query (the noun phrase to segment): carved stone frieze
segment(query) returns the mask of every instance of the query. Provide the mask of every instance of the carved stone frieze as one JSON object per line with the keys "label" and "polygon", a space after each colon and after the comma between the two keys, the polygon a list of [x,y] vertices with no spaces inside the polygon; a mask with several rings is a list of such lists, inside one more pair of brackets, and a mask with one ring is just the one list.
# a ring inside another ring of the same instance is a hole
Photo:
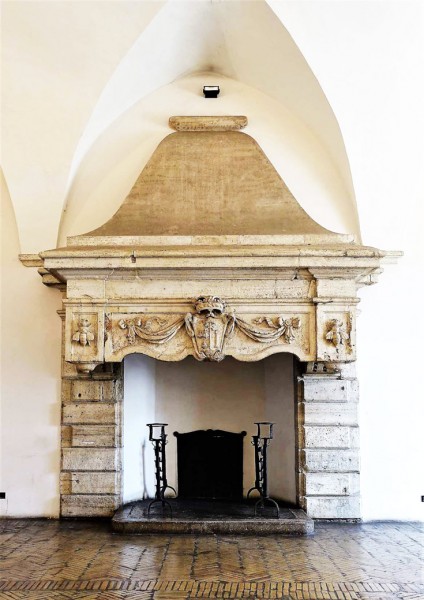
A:
{"label": "carved stone frieze", "polygon": [[275,319],[267,317],[259,317],[254,320],[254,323],[259,325],[266,323],[270,330],[263,330],[250,328],[246,327],[247,323],[241,322],[239,326],[240,328],[245,327],[244,331],[248,336],[257,341],[266,342],[276,341],[278,339],[282,337],[286,343],[291,344],[296,340],[295,330],[299,330],[301,325],[300,318],[296,317],[285,320],[281,315]]}
{"label": "carved stone frieze", "polygon": [[[109,332],[108,345],[112,355],[126,355],[130,347],[136,351],[146,352],[157,357],[159,351],[161,359],[174,360],[178,357],[182,358],[190,354],[200,361],[206,360],[220,362],[226,355],[239,356],[253,356],[258,353],[256,345],[264,346],[266,350],[277,345],[295,345],[297,340],[309,352],[309,332],[305,331],[301,340],[302,321],[301,317],[265,316],[256,316],[250,322],[238,315],[234,309],[228,308],[225,301],[216,296],[199,296],[193,304],[194,311],[175,316],[146,314],[127,315],[113,313],[106,315],[106,327]],[[158,345],[163,345],[163,350],[153,350]],[[305,328],[307,320],[303,321]]]}

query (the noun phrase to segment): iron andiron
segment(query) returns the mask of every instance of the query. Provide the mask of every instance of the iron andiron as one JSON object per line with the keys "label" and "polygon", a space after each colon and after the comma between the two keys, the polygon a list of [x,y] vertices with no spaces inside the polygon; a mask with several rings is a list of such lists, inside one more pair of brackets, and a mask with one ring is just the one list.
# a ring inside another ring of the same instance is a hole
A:
{"label": "iron andiron", "polygon": [[149,440],[153,443],[155,455],[155,471],[156,485],[155,498],[149,503],[147,511],[149,515],[151,507],[156,503],[161,503],[162,509],[166,506],[168,506],[172,515],[172,508],[170,503],[165,498],[165,492],[168,488],[174,491],[175,495],[177,495],[176,491],[172,486],[168,485],[166,471],[166,457],[165,446],[167,443],[167,435],[165,432],[165,427],[169,424],[165,423],[152,423],[147,425],[149,428]]}
{"label": "iron andiron", "polygon": [[252,436],[252,444],[255,450],[255,485],[247,492],[247,498],[255,489],[259,492],[260,496],[259,500],[255,503],[254,512],[256,517],[258,506],[264,508],[266,501],[275,506],[278,519],[280,513],[278,504],[274,499],[269,496],[268,487],[267,456],[267,449],[270,442],[273,437],[273,427],[274,423],[270,422],[254,422],[257,426],[257,435]]}

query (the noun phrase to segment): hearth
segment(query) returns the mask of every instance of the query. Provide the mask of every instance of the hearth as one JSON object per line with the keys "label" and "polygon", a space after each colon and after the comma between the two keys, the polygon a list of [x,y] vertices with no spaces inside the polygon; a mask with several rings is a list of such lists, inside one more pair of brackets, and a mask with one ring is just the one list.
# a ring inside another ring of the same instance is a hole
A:
{"label": "hearth", "polygon": [[141,501],[128,504],[116,512],[112,520],[112,527],[114,531],[121,533],[145,534],[150,533],[195,534],[231,534],[254,535],[285,534],[297,535],[314,534],[314,522],[301,510],[280,503],[280,518],[275,518],[275,509],[269,507],[265,508],[261,515],[254,515],[254,501],[241,501],[237,502],[183,499],[172,500],[173,514],[171,518],[169,511],[148,512],[148,501]]}

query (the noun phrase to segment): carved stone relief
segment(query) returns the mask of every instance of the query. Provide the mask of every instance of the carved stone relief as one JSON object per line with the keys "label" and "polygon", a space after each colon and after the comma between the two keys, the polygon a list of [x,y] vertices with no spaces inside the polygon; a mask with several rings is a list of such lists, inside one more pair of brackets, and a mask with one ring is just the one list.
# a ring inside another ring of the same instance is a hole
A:
{"label": "carved stone relief", "polygon": [[[154,346],[161,345],[165,348],[160,351],[161,357],[167,360],[179,358],[192,354],[199,361],[206,360],[220,362],[227,355],[255,355],[255,344],[269,348],[277,345],[302,345],[305,352],[309,352],[309,330],[301,336],[302,322],[301,317],[267,316],[255,316],[251,323],[237,315],[236,311],[228,308],[224,300],[216,296],[200,296],[193,304],[194,311],[184,315],[168,316],[146,314],[126,315],[110,313],[106,316],[106,328],[110,338],[108,347],[112,355],[126,355],[129,347],[142,352],[150,347],[152,355],[157,356]],[[308,322],[305,316],[304,329]],[[238,339],[236,344],[235,337],[238,333]]]}
{"label": "carved stone relief", "polygon": [[99,312],[85,312],[81,311],[75,312],[68,309],[66,319],[66,337],[69,342],[65,346],[65,360],[73,363],[77,363],[77,371],[85,373],[90,372],[98,363],[103,361],[104,354],[103,336],[100,332],[100,316]]}
{"label": "carved stone relief", "polygon": [[353,310],[330,311],[328,308],[323,311],[319,311],[317,316],[319,325],[318,344],[318,360],[333,361],[348,361],[355,360],[356,357],[354,321]]}
{"label": "carved stone relief", "polygon": [[327,324],[327,328],[328,330],[325,336],[325,340],[330,341],[337,349],[341,346],[349,346],[350,336],[343,322],[338,319],[331,319]]}
{"label": "carved stone relief", "polygon": [[78,343],[82,346],[90,346],[95,339],[95,337],[92,331],[92,325],[86,316],[80,318],[79,324],[78,328],[72,337],[72,341]]}

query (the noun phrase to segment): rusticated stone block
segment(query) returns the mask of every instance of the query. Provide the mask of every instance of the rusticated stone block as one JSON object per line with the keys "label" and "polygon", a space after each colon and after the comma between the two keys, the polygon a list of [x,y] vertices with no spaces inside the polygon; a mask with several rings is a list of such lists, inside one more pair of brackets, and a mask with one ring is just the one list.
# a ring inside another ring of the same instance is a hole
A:
{"label": "rusticated stone block", "polygon": [[79,495],[61,495],[61,515],[65,517],[111,517],[120,505],[120,495]]}
{"label": "rusticated stone block", "polygon": [[116,428],[114,425],[109,425],[105,426],[101,425],[67,425],[62,428],[62,447],[114,447],[118,446],[118,436]]}
{"label": "rusticated stone block", "polygon": [[115,382],[112,380],[99,380],[90,379],[86,380],[77,380],[66,382],[64,382],[63,393],[63,397],[64,401],[111,401],[115,399]]}
{"label": "rusticated stone block", "polygon": [[62,470],[106,471],[113,471],[120,468],[120,449],[111,448],[64,448],[62,452]]}
{"label": "rusticated stone block", "polygon": [[67,404],[63,406],[63,424],[116,424],[118,421],[118,405],[115,403],[101,403],[97,404],[89,403],[79,403],[77,404]]}
{"label": "rusticated stone block", "polygon": [[327,403],[309,402],[304,404],[304,423],[307,425],[315,424],[320,425],[349,425],[356,426],[358,423],[358,407],[357,403]]}
{"label": "rusticated stone block", "polygon": [[305,492],[307,496],[332,496],[330,495],[339,496],[350,495],[359,493],[359,474],[355,473],[307,473],[305,476]]}
{"label": "rusticated stone block", "polygon": [[114,494],[119,493],[120,481],[120,473],[114,472],[65,472],[61,474],[61,494]]}
{"label": "rusticated stone block", "polygon": [[306,450],[301,453],[300,462],[301,468],[308,472],[320,472],[324,471],[339,472],[359,472],[360,464],[359,453],[355,450],[345,450],[340,449],[336,450]]}
{"label": "rusticated stone block", "polygon": [[358,383],[356,379],[350,380],[337,379],[329,377],[319,377],[306,375],[303,377],[304,393],[304,398],[305,402],[357,402],[359,397]]}
{"label": "rusticated stone block", "polygon": [[356,428],[352,427],[336,426],[304,426],[305,444],[305,448],[330,448],[347,448],[345,449],[357,447],[357,435]]}
{"label": "rusticated stone block", "polygon": [[70,399],[76,401],[100,401],[102,398],[102,382],[95,381],[91,380],[76,380],[72,382],[71,391],[71,395]]}
{"label": "rusticated stone block", "polygon": [[359,496],[348,496],[344,497],[336,496],[323,497],[313,496],[307,496],[304,500],[308,516],[312,518],[323,519],[360,519],[360,500]]}

